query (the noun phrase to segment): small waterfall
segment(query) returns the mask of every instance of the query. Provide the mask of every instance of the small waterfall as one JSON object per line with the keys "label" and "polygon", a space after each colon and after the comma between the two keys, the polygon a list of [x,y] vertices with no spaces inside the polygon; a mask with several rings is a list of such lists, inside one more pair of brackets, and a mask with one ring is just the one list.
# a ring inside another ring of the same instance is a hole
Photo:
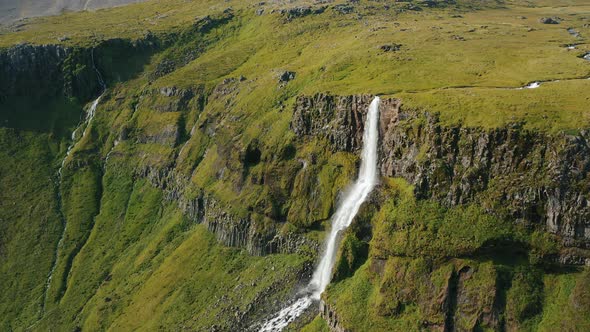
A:
{"label": "small waterfall", "polygon": [[369,106],[363,134],[363,145],[361,166],[357,180],[347,192],[343,200],[332,218],[331,230],[325,241],[325,250],[309,284],[301,293],[300,297],[292,304],[279,312],[271,319],[263,323],[260,332],[281,331],[305,311],[314,301],[318,301],[322,293],[329,284],[336,257],[338,246],[338,234],[349,226],[360,208],[378,181],[377,162],[378,127],[380,98],[376,96]]}
{"label": "small waterfall", "polygon": [[100,96],[92,102],[86,113],[85,119],[78,125],[71,135],[71,143],[67,149],[66,154],[62,160],[60,167],[58,170],[58,174],[59,182],[61,183],[62,170],[65,164],[73,149],[78,141],[77,138],[78,132],[83,126],[84,128],[82,138],[85,137],[95,114],[96,108],[100,100],[104,93],[104,89]]}
{"label": "small waterfall", "polygon": [[63,229],[55,251],[54,261],[47,278],[44,290],[43,299],[41,306],[41,312],[44,313],[46,305],[48,293],[50,288],[53,275],[57,266],[59,249],[61,248],[66,232],[67,222],[62,210],[62,196],[60,187],[62,182],[62,171],[71,152],[79,141],[77,137],[79,131],[83,128],[82,138],[86,136],[91,123],[93,119],[98,105],[102,97],[106,91],[106,85],[100,73],[96,67],[94,60],[94,49],[92,49],[91,54],[93,68],[96,73],[98,82],[101,88],[101,93],[91,104],[87,111],[85,116],[71,134],[71,142],[69,146],[58,170],[57,184],[58,188],[57,193],[57,199],[60,213],[63,225]]}
{"label": "small waterfall", "polygon": [[526,85],[522,87],[516,88],[516,90],[531,89],[535,89],[539,87],[540,87],[542,82],[538,81],[534,81],[534,82],[529,83]]}

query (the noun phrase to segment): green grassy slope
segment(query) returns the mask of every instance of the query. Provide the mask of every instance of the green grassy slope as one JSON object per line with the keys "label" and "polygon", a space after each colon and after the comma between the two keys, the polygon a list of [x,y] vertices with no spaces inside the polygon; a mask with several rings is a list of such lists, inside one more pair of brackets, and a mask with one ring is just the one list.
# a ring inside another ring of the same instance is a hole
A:
{"label": "green grassy slope", "polygon": [[[507,311],[501,313],[502,329],[524,331],[552,331],[556,329],[572,331],[584,331],[588,329],[589,320],[587,303],[579,304],[574,289],[587,288],[587,272],[550,274],[537,276],[523,284],[518,282],[523,276],[534,274],[536,270],[520,266],[513,266],[465,260],[454,261],[440,265],[434,265],[419,259],[410,260],[397,258],[390,261],[394,270],[388,271],[382,276],[370,272],[371,260],[362,266],[353,277],[332,286],[328,292],[328,301],[337,312],[341,326],[352,330],[379,331],[404,330],[411,331],[421,331],[435,324],[440,327],[445,326],[445,318],[436,307],[442,305],[441,298],[445,283],[452,269],[467,265],[479,275],[467,287],[471,303],[466,303],[466,309],[470,311],[469,306],[485,304],[489,306],[493,303],[495,291],[494,284],[499,273],[505,273],[509,275],[510,288],[504,290]],[[455,328],[464,329],[495,330],[477,319],[486,312],[476,310],[467,315],[463,314],[460,321],[455,323]]]}
{"label": "green grassy slope", "polygon": [[[195,225],[184,218],[175,206],[162,200],[162,192],[144,181],[132,182],[123,165],[128,161],[112,158],[103,179],[104,193],[100,202],[100,212],[96,217],[90,235],[73,260],[69,276],[65,280],[63,297],[57,302],[49,301],[43,319],[34,325],[35,330],[57,329],[69,331],[79,326],[85,330],[100,330],[104,329],[127,330],[139,328],[153,330],[161,328],[172,329],[183,328],[202,329],[215,324],[222,328],[234,317],[234,312],[245,311],[256,299],[263,304],[286,295],[290,287],[281,288],[268,294],[268,288],[277,285],[291,285],[296,282],[299,270],[306,258],[294,255],[275,255],[263,258],[249,256],[236,249],[225,248],[217,244],[213,236],[203,226]],[[60,284],[54,281],[52,288]],[[272,268],[274,273],[267,273]]]}
{"label": "green grassy slope", "polygon": [[[396,330],[419,331],[426,329],[453,328],[460,330],[490,330],[549,331],[559,326],[559,330],[584,331],[590,322],[586,291],[588,276],[588,268],[563,268],[538,264],[537,257],[552,253],[557,247],[555,240],[547,234],[531,233],[519,226],[496,219],[482,212],[475,206],[447,209],[432,203],[415,200],[402,181],[391,181],[389,197],[372,219],[373,231],[368,258],[343,246],[337,265],[352,258],[365,263],[347,277],[332,283],[323,298],[337,314],[340,327],[356,331],[391,331]],[[355,237],[354,226],[347,234],[344,240]]]}
{"label": "green grassy slope", "polygon": [[63,227],[56,200],[57,190],[53,179],[55,170],[52,166],[52,145],[46,134],[36,135],[29,133],[20,133],[12,129],[0,128],[0,135],[0,250],[1,263],[0,268],[0,291],[3,295],[0,301],[0,329],[7,330],[18,327],[22,328],[37,318],[41,312],[47,278],[54,259],[54,251]]}

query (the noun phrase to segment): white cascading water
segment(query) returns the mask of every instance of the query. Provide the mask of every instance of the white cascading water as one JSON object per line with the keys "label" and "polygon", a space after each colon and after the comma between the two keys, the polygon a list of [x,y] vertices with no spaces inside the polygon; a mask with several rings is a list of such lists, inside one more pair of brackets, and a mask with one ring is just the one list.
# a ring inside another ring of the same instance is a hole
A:
{"label": "white cascading water", "polygon": [[83,139],[86,135],[91,122],[94,117],[97,106],[99,102],[103,95],[102,93],[98,98],[94,100],[89,108],[84,121],[80,123],[80,125],[72,132],[71,137],[72,143],[68,147],[66,154],[62,160],[61,166],[58,170],[58,174],[61,181],[61,176],[62,170],[68,158],[71,153],[77,142],[76,138],[78,131],[81,127],[85,125],[84,130],[82,136]]}
{"label": "white cascading water", "polygon": [[263,323],[260,332],[281,331],[299,316],[315,301],[319,300],[322,293],[329,284],[335,261],[338,244],[338,234],[349,226],[359,209],[378,181],[377,162],[378,127],[380,97],[375,97],[369,106],[363,136],[363,145],[361,166],[357,180],[347,192],[344,199],[333,216],[330,233],[325,241],[325,250],[319,264],[314,272],[312,279],[307,287],[300,293],[304,294],[292,304],[279,312],[271,319]]}

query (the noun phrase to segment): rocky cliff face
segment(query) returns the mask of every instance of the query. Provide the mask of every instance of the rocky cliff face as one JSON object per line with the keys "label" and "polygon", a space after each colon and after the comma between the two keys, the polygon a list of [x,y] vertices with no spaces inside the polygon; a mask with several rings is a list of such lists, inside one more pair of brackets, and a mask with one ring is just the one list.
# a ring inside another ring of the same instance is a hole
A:
{"label": "rocky cliff face", "polygon": [[331,308],[325,301],[321,300],[320,303],[320,313],[321,317],[325,320],[331,332],[348,332],[348,330],[344,329],[340,324],[336,311]]}
{"label": "rocky cliff face", "polygon": [[[436,114],[404,109],[397,99],[384,99],[381,106],[380,157],[381,175],[391,177],[402,177],[415,186],[415,195],[422,199],[434,199],[448,207],[477,201],[490,212],[529,226],[542,228],[561,237],[566,246],[590,248],[590,201],[588,195],[590,160],[590,148],[587,143],[588,133],[583,131],[576,135],[557,134],[553,135],[526,130],[521,123],[497,129],[465,128],[458,125],[443,125]],[[371,100],[371,96],[352,96],[342,97],[319,94],[311,97],[300,97],[294,110],[292,129],[301,138],[316,135],[328,138],[335,151],[356,151],[360,146],[364,114]]]}
{"label": "rocky cliff face", "polygon": [[[354,152],[361,149],[364,126],[364,118],[373,96],[366,95],[338,96],[322,94],[318,94],[310,97],[302,96],[297,99],[292,120],[291,127],[298,137],[311,136],[320,136],[328,139],[334,151],[341,151]],[[400,102],[395,99],[385,99],[381,101],[380,132],[383,133],[387,128],[392,120],[396,117]]]}
{"label": "rocky cliff face", "polygon": [[[153,35],[148,34],[142,39],[138,40],[114,39],[102,41],[92,48],[72,47],[57,45],[40,45],[20,44],[10,48],[0,49],[0,100],[11,96],[31,98],[50,98],[63,95],[67,97],[75,97],[82,101],[87,101],[99,94],[102,88],[101,83],[97,76],[97,71],[107,83],[126,79],[143,66],[144,56],[162,45]],[[121,64],[115,69],[112,64]]]}
{"label": "rocky cliff face", "polygon": [[319,247],[318,243],[295,233],[281,234],[276,227],[267,228],[262,222],[257,222],[251,214],[244,216],[238,216],[229,212],[230,207],[224,206],[212,196],[202,192],[195,195],[186,194],[186,183],[189,183],[189,179],[184,178],[175,171],[171,164],[170,167],[160,168],[146,168],[140,171],[138,175],[148,178],[153,185],[164,190],[166,198],[171,201],[176,201],[179,207],[187,217],[197,223],[203,223],[216,237],[219,242],[227,246],[243,248],[253,255],[261,256],[274,253],[304,253],[307,249],[317,253]]}
{"label": "rocky cliff face", "polygon": [[18,45],[12,48],[0,52],[0,96],[21,95],[25,95],[36,94],[40,91],[45,91],[48,96],[55,96],[64,89],[65,79],[63,73],[63,67],[67,57],[71,54],[72,50],[61,46],[51,45],[34,46],[33,45]]}
{"label": "rocky cliff face", "polygon": [[590,215],[588,193],[590,162],[586,131],[574,136],[561,134],[554,136],[528,131],[518,125],[491,130],[442,126],[436,116],[408,112],[401,115],[407,118],[383,134],[383,142],[381,172],[387,176],[402,176],[416,186],[416,195],[420,198],[433,198],[448,206],[480,201],[490,211],[528,225],[543,227],[549,232],[560,235],[566,245],[587,248],[590,243],[590,226],[587,222]]}

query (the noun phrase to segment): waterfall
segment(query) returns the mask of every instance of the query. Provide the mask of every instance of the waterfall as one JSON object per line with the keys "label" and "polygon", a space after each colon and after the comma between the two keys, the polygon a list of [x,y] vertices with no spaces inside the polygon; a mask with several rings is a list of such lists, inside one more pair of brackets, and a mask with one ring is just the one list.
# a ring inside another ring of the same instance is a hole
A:
{"label": "waterfall", "polygon": [[84,127],[82,138],[84,138],[87,134],[88,129],[94,117],[96,109],[100,100],[106,91],[106,85],[99,70],[97,68],[95,64],[94,55],[94,48],[91,51],[91,58],[94,70],[96,74],[98,82],[101,88],[101,93],[91,104],[87,111],[84,119],[80,122],[71,135],[71,143],[67,149],[66,154],[62,160],[60,167],[58,171],[59,182],[61,183],[62,170],[68,158],[71,153],[77,142],[76,138],[79,130]]}
{"label": "waterfall", "polygon": [[77,142],[76,137],[78,132],[81,128],[85,126],[83,131],[82,138],[86,136],[89,127],[91,122],[94,117],[96,109],[100,100],[104,93],[104,91],[99,97],[92,102],[86,113],[85,119],[80,123],[76,129],[72,132],[71,137],[72,142],[68,147],[65,155],[58,170],[59,183],[61,182],[62,170],[66,162]]}
{"label": "waterfall", "polygon": [[377,155],[378,133],[379,109],[380,97],[375,97],[371,103],[366,117],[363,138],[362,158],[358,178],[351,188],[347,191],[344,198],[332,218],[331,230],[325,241],[325,248],[321,259],[308,286],[302,291],[300,296],[294,303],[278,312],[273,318],[263,323],[260,332],[275,331],[280,331],[299,316],[315,301],[319,300],[322,293],[330,282],[332,272],[335,262],[338,245],[339,233],[349,226],[361,206],[376,184],[378,179],[377,166]]}
{"label": "waterfall", "polygon": [[379,97],[375,97],[370,106],[365,123],[365,129],[363,135],[363,141],[362,160],[358,178],[352,187],[348,192],[332,218],[332,223],[331,230],[326,241],[326,248],[322,258],[314,273],[311,283],[314,299],[319,299],[321,294],[329,284],[336,254],[337,246],[338,233],[348,227],[357,213],[360,207],[374,187],[377,181],[377,145],[378,141]]}
{"label": "waterfall", "polygon": [[41,306],[41,313],[44,313],[47,301],[48,292],[50,288],[53,275],[57,267],[59,256],[59,250],[62,246],[63,241],[66,233],[67,224],[65,216],[62,210],[62,196],[60,187],[62,182],[62,171],[71,152],[79,141],[77,138],[79,131],[84,127],[81,139],[86,136],[96,111],[99,102],[106,91],[106,85],[99,71],[96,67],[94,59],[94,48],[91,51],[91,57],[94,71],[96,72],[98,82],[101,88],[101,93],[91,104],[87,111],[85,116],[71,134],[71,142],[62,161],[58,170],[57,179],[57,184],[58,188],[57,193],[57,199],[60,213],[63,225],[63,229],[59,240],[55,250],[55,257],[46,281]]}

